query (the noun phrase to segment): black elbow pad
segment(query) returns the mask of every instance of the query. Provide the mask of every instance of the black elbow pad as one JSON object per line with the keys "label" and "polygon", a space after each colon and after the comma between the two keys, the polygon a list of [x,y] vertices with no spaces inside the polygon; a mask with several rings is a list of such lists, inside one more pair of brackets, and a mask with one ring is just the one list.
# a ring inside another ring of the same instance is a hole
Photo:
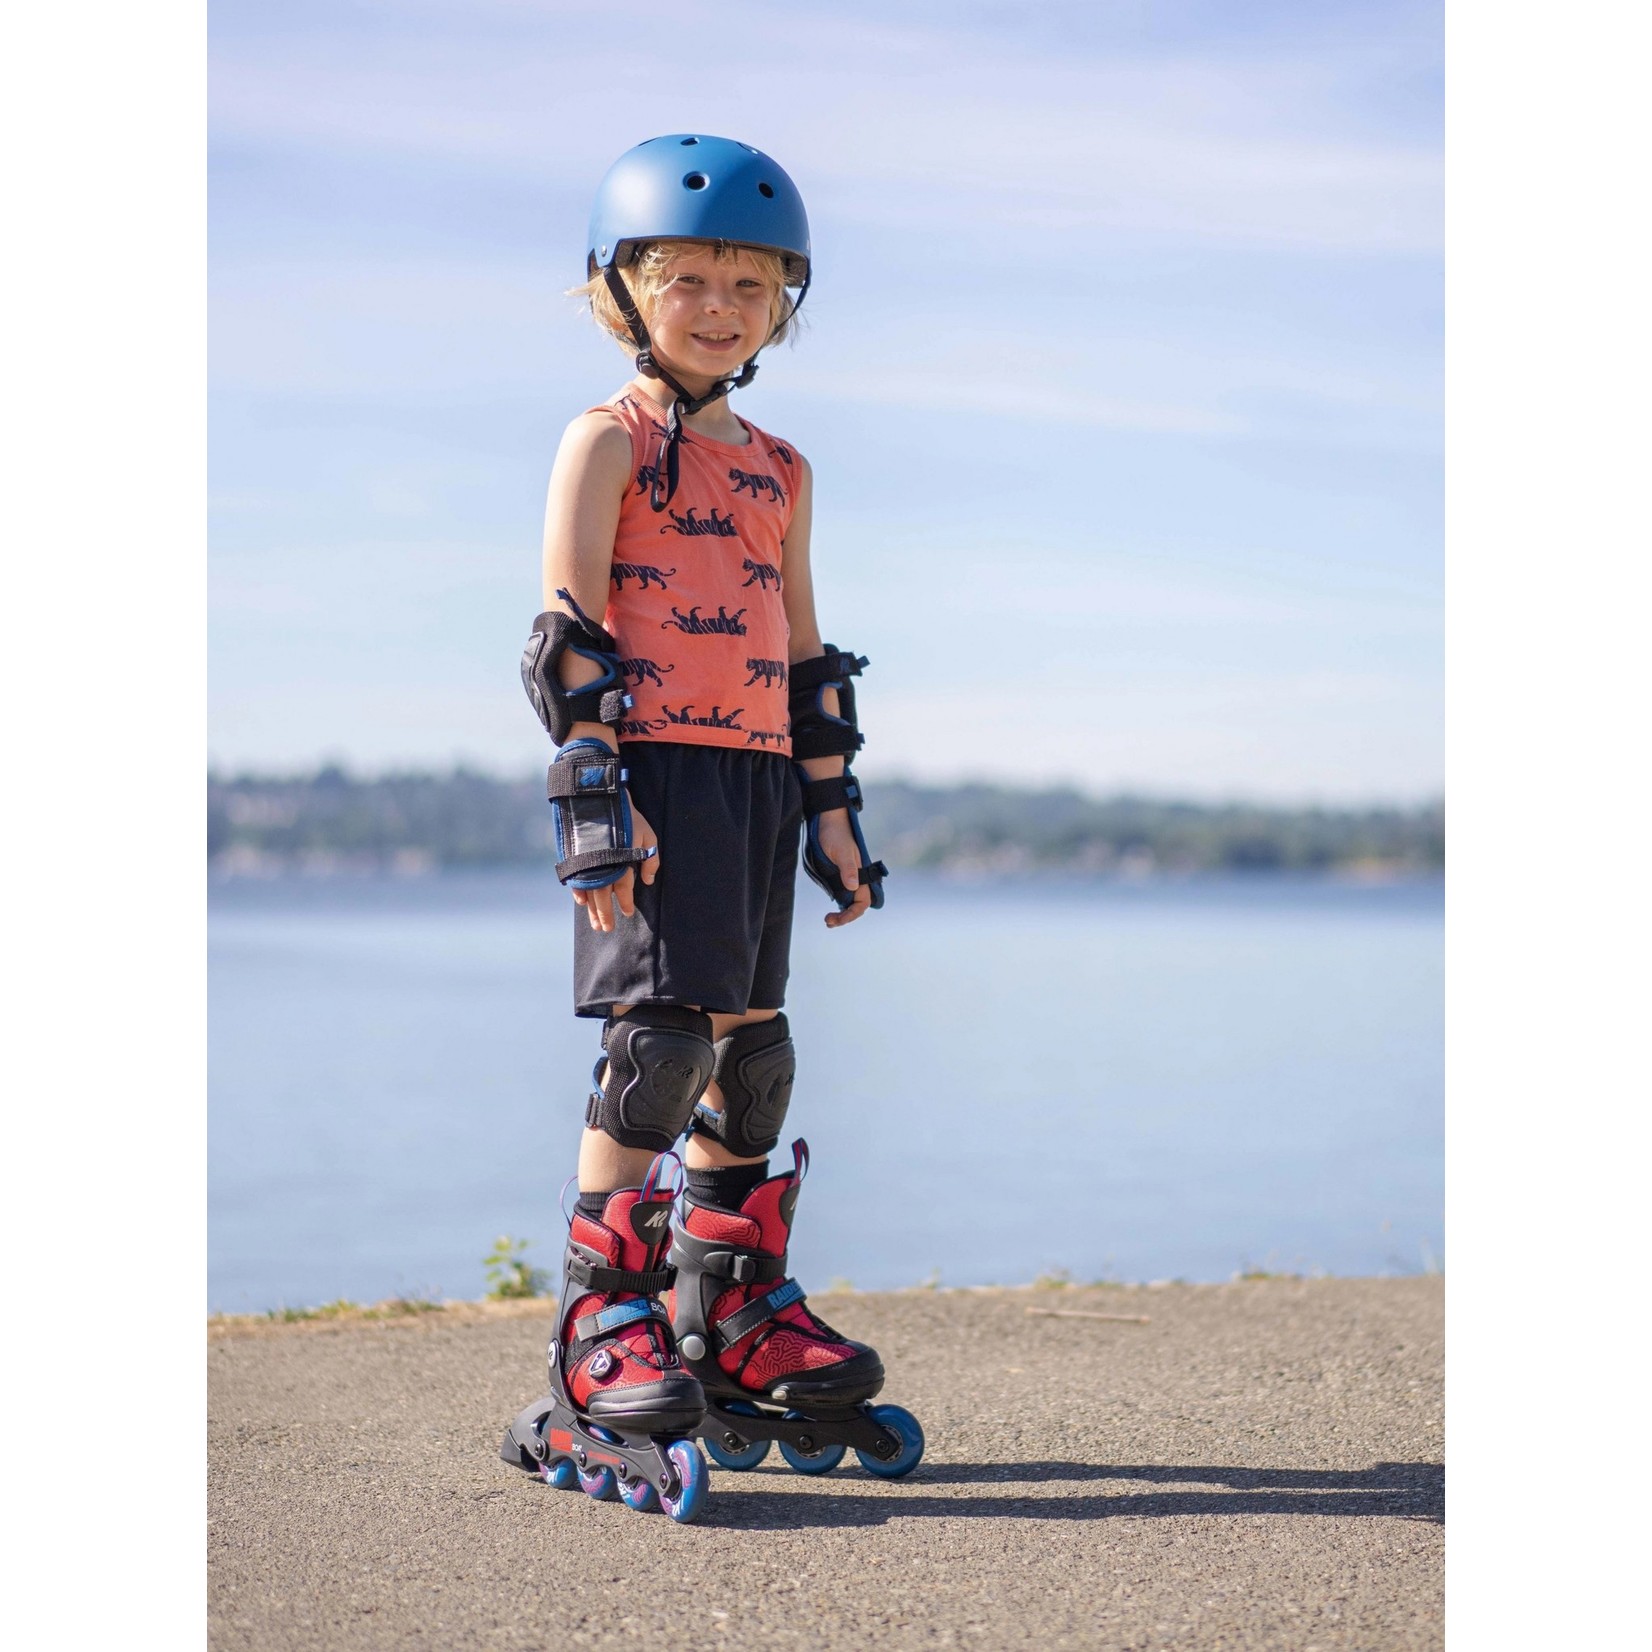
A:
{"label": "black elbow pad", "polygon": [[[616,640],[584,614],[567,590],[557,590],[557,596],[571,605],[573,615],[556,609],[538,614],[520,663],[523,686],[543,726],[559,746],[567,741],[574,723],[584,721],[616,727],[633,701],[625,689]],[[602,675],[576,690],[567,690],[561,683],[558,667],[564,655],[571,652],[599,666]]]}

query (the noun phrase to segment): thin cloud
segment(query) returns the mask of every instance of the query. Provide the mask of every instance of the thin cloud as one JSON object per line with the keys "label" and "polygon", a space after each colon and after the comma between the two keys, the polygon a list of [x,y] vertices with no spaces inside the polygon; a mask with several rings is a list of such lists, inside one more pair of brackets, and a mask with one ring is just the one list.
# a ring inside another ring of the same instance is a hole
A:
{"label": "thin cloud", "polygon": [[[332,32],[325,24],[294,40],[248,42],[221,30],[212,73],[212,129],[216,142],[483,168],[544,190],[579,181],[580,196],[631,132],[612,110],[615,81],[667,90],[680,79],[681,46],[715,24],[719,37],[760,39],[764,50],[741,68],[741,129],[796,166],[819,210],[847,221],[939,234],[985,222],[1052,235],[1131,233],[1189,241],[1428,253],[1440,245],[1438,142],[1375,141],[1352,129],[1340,110],[1350,78],[1373,70],[1333,57],[1220,57],[1112,52],[1061,55],[958,32],[956,26],[831,29],[812,16],[739,6],[679,8],[624,43],[575,8],[425,8],[365,51],[312,49]],[[653,125],[703,126],[705,99],[662,91]]]}

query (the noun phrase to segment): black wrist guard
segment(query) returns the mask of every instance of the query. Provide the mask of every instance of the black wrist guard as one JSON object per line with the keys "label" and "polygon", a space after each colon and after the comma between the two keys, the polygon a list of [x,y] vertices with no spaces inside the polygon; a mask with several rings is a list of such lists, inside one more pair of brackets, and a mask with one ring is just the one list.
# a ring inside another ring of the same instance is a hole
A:
{"label": "black wrist guard", "polygon": [[819,815],[843,807],[849,811],[849,822],[860,862],[857,870],[859,885],[870,888],[872,910],[881,909],[884,904],[883,881],[889,869],[880,861],[872,861],[857,817],[864,803],[859,782],[846,767],[842,775],[812,781],[800,767],[806,823],[802,853],[803,867],[810,878],[823,889],[840,909],[846,909],[854,903],[855,893],[846,887],[835,863],[822,850],[819,839]]}
{"label": "black wrist guard", "polygon": [[[567,590],[559,589],[555,594],[572,608],[573,616],[556,609],[539,614],[521,659],[521,680],[541,722],[558,746],[567,742],[574,722],[596,722],[616,727],[633,700],[625,690],[616,640],[584,613]],[[576,690],[567,690],[560,681],[558,667],[563,655],[570,652],[599,666],[603,675]]]}
{"label": "black wrist guard", "polygon": [[618,882],[626,870],[651,857],[655,851],[639,849],[632,845],[632,819],[624,785],[626,775],[619,756],[598,739],[582,738],[566,743],[547,772],[547,794],[553,808],[558,857],[556,873],[562,883],[577,889],[596,889]]}
{"label": "black wrist guard", "polygon": [[[789,666],[789,701],[792,753],[795,760],[837,755],[852,756],[864,743],[859,729],[852,678],[860,674],[869,661],[825,643],[824,655]],[[839,710],[836,717],[824,710],[824,690],[836,688]]]}

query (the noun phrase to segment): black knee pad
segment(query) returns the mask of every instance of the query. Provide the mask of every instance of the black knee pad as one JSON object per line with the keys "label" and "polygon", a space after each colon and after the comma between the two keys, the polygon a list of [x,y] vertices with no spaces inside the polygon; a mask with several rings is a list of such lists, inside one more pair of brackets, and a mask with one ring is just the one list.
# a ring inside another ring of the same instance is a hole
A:
{"label": "black knee pad", "polygon": [[702,1104],[694,1110],[690,1129],[716,1140],[735,1155],[749,1159],[769,1154],[777,1146],[790,1101],[796,1068],[795,1053],[786,1016],[782,1013],[767,1021],[741,1024],[715,1046],[714,1076],[725,1101],[721,1114]]}
{"label": "black knee pad", "polygon": [[663,1152],[671,1148],[688,1124],[694,1107],[712,1077],[715,1061],[709,1015],[676,1005],[641,1005],[624,1016],[608,1018],[603,1034],[608,1074],[587,1105],[586,1122],[623,1146]]}

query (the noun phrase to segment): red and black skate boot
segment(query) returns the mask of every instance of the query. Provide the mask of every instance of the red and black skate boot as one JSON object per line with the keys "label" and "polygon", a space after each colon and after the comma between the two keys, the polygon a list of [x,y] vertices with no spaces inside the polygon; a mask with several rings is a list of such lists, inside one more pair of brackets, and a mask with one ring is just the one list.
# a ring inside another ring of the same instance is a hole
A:
{"label": "red and black skate boot", "polygon": [[609,1194],[600,1222],[576,1210],[571,1222],[558,1305],[557,1330],[548,1348],[552,1395],[521,1414],[506,1437],[501,1454],[564,1489],[577,1483],[594,1498],[618,1494],[635,1509],[663,1506],[675,1519],[693,1519],[705,1496],[704,1463],[690,1437],[704,1415],[701,1384],[679,1359],[667,1309],[660,1299],[675,1276],[664,1260],[675,1193],[660,1187],[665,1167],[676,1155],[662,1155],[653,1162],[643,1187]]}
{"label": "red and black skate boot", "polygon": [[852,1444],[869,1470],[891,1477],[915,1467],[924,1445],[917,1421],[897,1406],[872,1407],[868,1402],[881,1390],[886,1373],[876,1351],[837,1332],[806,1307],[803,1289],[787,1275],[787,1250],[795,1206],[808,1166],[808,1146],[801,1138],[793,1144],[794,1168],[758,1184],[733,1211],[684,1197],[684,1218],[674,1231],[670,1260],[678,1269],[671,1314],[681,1357],[705,1389],[708,1413],[699,1431],[714,1461],[730,1469],[755,1467],[775,1439],[789,1464],[803,1473],[828,1473]]}

